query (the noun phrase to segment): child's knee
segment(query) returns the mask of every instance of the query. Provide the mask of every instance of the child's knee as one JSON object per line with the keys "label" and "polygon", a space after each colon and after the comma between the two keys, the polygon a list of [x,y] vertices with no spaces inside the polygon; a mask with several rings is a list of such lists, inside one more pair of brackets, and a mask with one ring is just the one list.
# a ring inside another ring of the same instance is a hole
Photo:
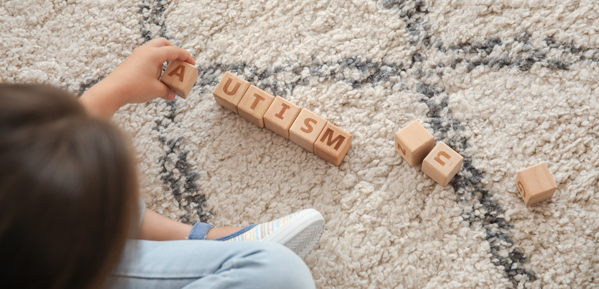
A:
{"label": "child's knee", "polygon": [[254,256],[247,256],[252,258],[260,264],[262,275],[261,281],[265,285],[261,288],[284,288],[288,289],[301,288],[315,288],[314,281],[310,270],[305,263],[299,256],[289,249],[281,245],[274,243],[260,243]]}

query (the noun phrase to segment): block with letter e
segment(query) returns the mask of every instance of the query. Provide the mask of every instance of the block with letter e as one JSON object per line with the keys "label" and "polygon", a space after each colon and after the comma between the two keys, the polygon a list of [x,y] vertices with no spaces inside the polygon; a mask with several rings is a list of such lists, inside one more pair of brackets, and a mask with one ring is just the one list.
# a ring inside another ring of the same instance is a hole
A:
{"label": "block with letter e", "polygon": [[265,127],[285,138],[289,140],[289,132],[290,128],[300,112],[301,108],[294,104],[284,99],[279,96],[277,96],[264,115],[264,123]]}
{"label": "block with letter e", "polygon": [[250,83],[231,73],[230,72],[226,72],[217,86],[213,92],[216,103],[238,114],[238,105],[244,95],[250,86]]}
{"label": "block with letter e", "polygon": [[445,187],[460,170],[463,162],[463,157],[448,146],[442,142],[438,142],[431,152],[429,153],[423,161],[421,169],[424,173],[430,177],[442,186]]}
{"label": "block with letter e", "polygon": [[516,179],[516,184],[526,205],[531,205],[553,197],[557,187],[545,162],[541,162],[540,164],[524,169],[518,172]]}
{"label": "block with letter e", "polygon": [[185,98],[188,96],[190,91],[198,77],[198,73],[197,68],[193,65],[183,61],[173,60],[168,65],[166,69],[162,75],[160,81],[162,82],[170,88],[179,96]]}
{"label": "block with letter e", "polygon": [[238,106],[239,115],[249,121],[260,127],[264,127],[264,121],[263,117],[266,112],[272,103],[274,101],[275,97],[252,85],[248,89],[239,103]]}
{"label": "block with letter e", "polygon": [[289,131],[289,139],[293,142],[297,144],[310,152],[314,152],[314,144],[316,140],[327,123],[325,119],[308,110],[304,108],[300,112],[296,118]]}
{"label": "block with letter e", "polygon": [[434,138],[432,134],[426,130],[418,120],[415,120],[400,130],[395,135],[395,149],[406,161],[412,167],[422,162],[423,160],[434,147]]}
{"label": "block with letter e", "polygon": [[328,122],[314,143],[314,153],[318,156],[331,163],[336,166],[339,166],[345,156],[350,148],[351,147],[352,135]]}

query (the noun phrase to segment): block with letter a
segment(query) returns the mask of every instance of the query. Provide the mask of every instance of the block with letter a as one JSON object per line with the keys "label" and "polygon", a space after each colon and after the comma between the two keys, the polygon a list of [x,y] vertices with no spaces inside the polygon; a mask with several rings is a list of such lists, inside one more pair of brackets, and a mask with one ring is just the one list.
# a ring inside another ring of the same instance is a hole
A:
{"label": "block with letter a", "polygon": [[195,66],[183,61],[174,60],[169,63],[166,69],[162,75],[160,80],[175,92],[179,96],[186,98],[189,94],[190,91],[198,77],[198,72]]}
{"label": "block with letter a", "polygon": [[214,91],[213,94],[217,103],[218,104],[238,114],[238,105],[245,93],[248,89],[250,87],[250,83],[233,74],[229,72],[226,72],[217,86]]}
{"label": "block with letter a", "polygon": [[293,124],[289,130],[289,139],[293,142],[307,150],[314,153],[314,144],[316,140],[327,123],[325,119],[308,110],[303,108],[295,120]]}
{"label": "block with letter a", "polygon": [[328,122],[314,143],[314,153],[318,156],[331,163],[336,166],[339,166],[351,146],[352,135]]}
{"label": "block with letter a", "polygon": [[442,186],[445,187],[460,170],[463,162],[463,157],[448,146],[442,142],[438,142],[431,152],[429,153],[423,161],[421,169],[424,173],[430,177]]}
{"label": "block with letter a", "polygon": [[289,130],[301,110],[301,108],[294,104],[284,99],[279,96],[277,96],[271,105],[266,112],[264,116],[264,121],[265,127],[285,138],[289,140]]}
{"label": "block with letter a", "polygon": [[275,97],[252,85],[248,89],[239,103],[238,107],[239,115],[249,121],[260,127],[264,127],[264,121],[263,117],[266,112],[272,103],[274,101]]}

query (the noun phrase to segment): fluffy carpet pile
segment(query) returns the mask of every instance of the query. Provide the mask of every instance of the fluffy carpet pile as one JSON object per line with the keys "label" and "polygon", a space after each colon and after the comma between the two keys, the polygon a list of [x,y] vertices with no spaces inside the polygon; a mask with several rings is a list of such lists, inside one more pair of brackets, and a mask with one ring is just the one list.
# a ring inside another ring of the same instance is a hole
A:
{"label": "fluffy carpet pile", "polygon": [[[191,52],[198,63],[199,77],[188,98],[125,106],[112,120],[131,135],[139,156],[143,196],[149,207],[171,218],[190,223],[201,220],[217,225],[243,225],[266,221],[309,207],[321,211],[327,222],[320,244],[306,259],[319,288],[558,288],[599,286],[599,191],[597,187],[599,175],[599,36],[599,4],[592,1],[521,1],[517,0],[423,1],[402,0],[190,1],[54,1],[30,0],[0,2],[0,80],[4,82],[48,82],[80,94],[109,73],[138,46],[161,35]],[[339,168],[266,129],[262,129],[216,104],[211,93],[226,70],[231,71],[270,93],[281,96],[322,116],[353,135],[353,145]],[[394,151],[394,133],[417,118],[432,134],[464,156],[464,167],[445,189],[422,173],[419,166],[412,168]],[[559,188],[553,199],[528,207],[523,203],[514,181],[517,171],[545,160]]]}

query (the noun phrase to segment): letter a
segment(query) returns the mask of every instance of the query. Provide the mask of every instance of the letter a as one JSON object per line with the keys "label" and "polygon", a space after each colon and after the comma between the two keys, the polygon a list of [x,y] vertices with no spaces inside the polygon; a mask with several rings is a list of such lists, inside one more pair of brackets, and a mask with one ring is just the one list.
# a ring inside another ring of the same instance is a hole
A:
{"label": "letter a", "polygon": [[[170,73],[167,75],[172,76],[174,75],[179,76],[179,81],[182,82],[183,82],[184,78],[185,69],[184,65],[181,64]],[[180,73],[179,71],[180,69]]]}

